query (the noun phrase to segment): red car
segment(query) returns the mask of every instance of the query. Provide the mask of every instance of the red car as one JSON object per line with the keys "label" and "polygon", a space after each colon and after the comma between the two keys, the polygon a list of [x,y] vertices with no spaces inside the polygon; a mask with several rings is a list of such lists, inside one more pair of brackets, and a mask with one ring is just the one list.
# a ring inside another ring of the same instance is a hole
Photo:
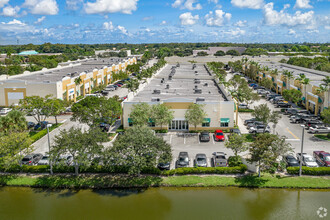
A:
{"label": "red car", "polygon": [[124,85],[120,84],[114,84],[118,86],[118,87],[122,87]]}
{"label": "red car", "polygon": [[222,130],[216,130],[214,134],[214,137],[215,141],[224,141],[225,139],[225,138],[224,134]]}
{"label": "red car", "polygon": [[316,159],[318,163],[322,166],[330,167],[330,153],[322,151],[315,151],[314,150],[313,155]]}

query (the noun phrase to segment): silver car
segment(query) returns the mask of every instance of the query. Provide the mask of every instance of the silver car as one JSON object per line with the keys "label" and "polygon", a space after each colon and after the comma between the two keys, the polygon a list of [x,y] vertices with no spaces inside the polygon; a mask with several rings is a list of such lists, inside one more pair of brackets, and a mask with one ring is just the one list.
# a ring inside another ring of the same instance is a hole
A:
{"label": "silver car", "polygon": [[195,161],[195,166],[198,167],[207,167],[207,158],[205,154],[199,153],[201,154],[196,154]]}
{"label": "silver car", "polygon": [[316,127],[310,127],[308,132],[311,133],[315,134],[316,133],[330,133],[330,127],[318,126],[314,126]]}
{"label": "silver car", "polygon": [[263,125],[258,125],[254,127],[250,127],[249,132],[250,133],[270,133],[270,128],[267,124],[267,126]]}
{"label": "silver car", "polygon": [[[303,153],[302,156],[302,164],[303,166],[312,167],[318,167],[318,165],[315,158],[312,156],[305,153]],[[301,154],[299,153],[297,153],[297,158],[300,162],[301,158]]]}
{"label": "silver car", "polygon": [[49,165],[49,156],[48,155],[44,155],[38,163],[38,165]]}

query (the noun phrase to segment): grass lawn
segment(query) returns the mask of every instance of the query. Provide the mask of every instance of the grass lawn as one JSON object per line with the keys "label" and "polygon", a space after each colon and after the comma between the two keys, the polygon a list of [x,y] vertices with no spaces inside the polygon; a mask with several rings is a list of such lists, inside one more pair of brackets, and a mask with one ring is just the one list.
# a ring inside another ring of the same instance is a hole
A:
{"label": "grass lawn", "polygon": [[[38,131],[34,131],[34,130],[29,132],[29,135],[33,142],[37,141],[38,140],[47,134],[47,129],[45,129]],[[55,129],[62,125],[64,123],[57,123],[59,124],[54,124],[49,128],[49,132],[50,132]]]}
{"label": "grass lawn", "polygon": [[329,136],[325,134],[315,134],[314,136],[321,139],[325,140],[330,141],[330,136]]}
{"label": "grass lawn", "polygon": [[239,177],[213,176],[196,176],[192,175],[164,177],[154,176],[146,176],[134,177],[126,175],[101,175],[80,175],[79,177],[58,175],[51,176],[47,175],[35,176],[11,175],[0,175],[0,185],[11,186],[26,186],[52,188],[126,188],[141,187],[164,186],[179,187],[186,186],[188,187],[205,186],[209,187],[214,186],[228,186],[247,187],[270,188],[330,188],[330,177],[282,177],[266,174],[259,178],[256,175]]}

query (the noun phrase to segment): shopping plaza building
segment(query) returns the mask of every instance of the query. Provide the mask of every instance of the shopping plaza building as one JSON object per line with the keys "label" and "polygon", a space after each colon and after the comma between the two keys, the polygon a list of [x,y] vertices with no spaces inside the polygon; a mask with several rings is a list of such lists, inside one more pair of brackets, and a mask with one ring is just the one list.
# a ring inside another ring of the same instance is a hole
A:
{"label": "shopping plaza building", "polygon": [[[205,65],[199,64],[193,69],[191,64],[181,65],[179,66],[172,66],[168,65],[161,71],[140,91],[133,97],[123,102],[123,127],[127,128],[134,125],[134,121],[130,118],[131,111],[135,104],[144,103],[151,105],[163,103],[173,111],[174,115],[174,119],[169,124],[161,127],[170,131],[186,131],[196,129],[185,119],[185,114],[190,105],[194,103],[202,104],[206,115],[202,124],[197,126],[197,130],[211,130],[234,127],[234,113],[235,103],[226,93],[223,87],[217,83],[211,73],[206,69]],[[150,121],[150,126],[155,129],[160,129],[160,126]]]}
{"label": "shopping plaza building", "polygon": [[[276,93],[282,94],[285,89],[291,89],[300,90],[302,93],[302,105],[316,115],[320,114],[324,109],[329,108],[330,104],[329,101],[330,95],[330,91],[320,92],[319,90],[321,85],[325,83],[322,81],[326,76],[330,76],[330,73],[314,70],[292,65],[275,62],[260,62],[261,70],[257,74],[256,78],[260,83],[262,79],[267,78],[272,79]],[[310,81],[309,83],[305,85],[300,82],[297,78],[300,74],[304,74]],[[289,79],[282,73],[286,70],[292,73],[293,77]],[[272,70],[276,69],[278,70],[278,74],[272,74]],[[268,67],[270,70],[265,71],[263,67]]]}
{"label": "shopping plaza building", "polygon": [[110,84],[112,81],[112,74],[121,71],[125,71],[127,66],[137,62],[136,57],[124,59],[118,58],[91,59],[63,64],[64,66],[52,69],[29,73],[28,72],[21,75],[13,76],[8,79],[0,81],[0,106],[9,106],[17,104],[20,100],[27,96],[40,96],[44,97],[47,95],[51,95],[56,98],[76,102],[77,97],[86,95],[91,93],[92,88],[104,84]]}

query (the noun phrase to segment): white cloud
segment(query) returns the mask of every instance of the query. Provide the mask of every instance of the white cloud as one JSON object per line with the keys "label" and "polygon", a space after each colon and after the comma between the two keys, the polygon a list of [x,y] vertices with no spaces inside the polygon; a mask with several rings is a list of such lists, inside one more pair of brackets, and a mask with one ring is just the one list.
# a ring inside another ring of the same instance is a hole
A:
{"label": "white cloud", "polygon": [[295,35],[296,33],[296,31],[292,29],[289,29],[289,35]]}
{"label": "white cloud", "polygon": [[31,14],[50,15],[56,15],[59,11],[58,5],[56,1],[57,0],[25,0],[25,1],[22,7],[25,7],[29,9]]}
{"label": "white cloud", "polygon": [[118,25],[117,27],[123,34],[127,35],[128,33],[125,27]]}
{"label": "white cloud", "polygon": [[272,2],[265,5],[263,10],[264,16],[264,23],[267,25],[283,25],[293,27],[293,26],[304,25],[304,27],[308,29],[309,28],[314,25],[314,16],[313,18],[314,12],[312,11],[301,13],[300,11],[296,11],[295,14],[292,15],[285,12],[285,8],[279,12],[273,9],[273,4]]}
{"label": "white cloud", "polygon": [[70,10],[78,10],[80,5],[83,3],[83,0],[66,0],[66,8]]}
{"label": "white cloud", "polygon": [[13,20],[6,23],[7,22],[1,22],[0,25],[0,32],[6,32],[4,33],[12,32],[17,33],[34,32],[36,31],[34,27],[32,26],[30,26],[23,22],[19,20],[13,19]]}
{"label": "white cloud", "polygon": [[3,8],[3,12],[0,14],[7,17],[17,17],[18,15],[18,11],[19,13],[20,9],[18,6],[13,7],[9,5]]}
{"label": "white cloud", "polygon": [[179,8],[180,6],[180,9],[194,10],[198,10],[202,9],[202,7],[200,3],[197,3],[197,0],[176,0],[172,5],[173,8]]}
{"label": "white cloud", "polygon": [[234,6],[241,8],[260,9],[264,5],[264,1],[262,0],[231,0],[231,4]]}
{"label": "white cloud", "polygon": [[319,33],[319,30],[311,30],[307,31],[309,34],[315,33]]}
{"label": "white cloud", "polygon": [[199,19],[199,15],[197,15],[193,16],[190,12],[187,12],[182,14],[179,16],[180,22],[181,20],[181,25],[194,25]]}
{"label": "white cloud", "polygon": [[210,14],[205,15],[206,23],[209,26],[222,26],[225,22],[230,20],[232,15],[229,13],[225,13],[224,11],[220,10],[215,10],[215,12],[214,14],[211,10],[209,13]]}
{"label": "white cloud", "polygon": [[126,14],[131,14],[133,10],[134,11],[137,10],[137,4],[138,0],[124,0],[126,1],[118,0],[97,0],[94,2],[87,2],[84,6],[85,12],[88,14],[110,13],[114,13],[119,12]]}
{"label": "white cloud", "polygon": [[245,35],[246,31],[239,28],[235,28],[237,29],[233,29],[228,31],[224,31],[224,33],[233,37],[237,37],[241,35]]}
{"label": "white cloud", "polygon": [[44,16],[41,17],[37,19],[38,20],[33,23],[38,24],[39,24],[43,22],[44,21],[46,17]]}
{"label": "white cloud", "polygon": [[296,0],[296,4],[295,4],[294,8],[314,8],[309,4],[310,0]]}
{"label": "white cloud", "polygon": [[167,25],[167,23],[164,19],[160,24],[161,25]]}
{"label": "white cloud", "polygon": [[9,1],[10,0],[0,0],[0,8],[4,7]]}
{"label": "white cloud", "polygon": [[146,16],[148,17],[143,17],[142,20],[143,21],[153,20],[155,18],[152,16]]}
{"label": "white cloud", "polygon": [[241,27],[242,27],[246,26],[247,22],[246,20],[242,21],[240,20],[234,24],[234,26]]}
{"label": "white cloud", "polygon": [[212,3],[217,4],[218,2],[218,0],[208,0],[209,3]]}
{"label": "white cloud", "polygon": [[106,30],[112,30],[110,31],[114,30],[114,26],[112,22],[110,21],[108,22],[104,22],[103,24],[103,28]]}

